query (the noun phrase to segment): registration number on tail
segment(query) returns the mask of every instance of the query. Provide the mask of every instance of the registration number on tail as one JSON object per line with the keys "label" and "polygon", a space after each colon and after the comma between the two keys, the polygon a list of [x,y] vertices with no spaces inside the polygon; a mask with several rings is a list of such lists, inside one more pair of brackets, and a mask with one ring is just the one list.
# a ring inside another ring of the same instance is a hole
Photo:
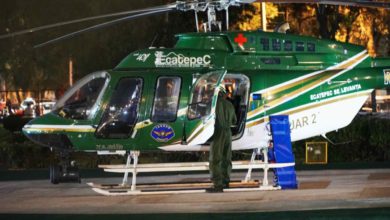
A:
{"label": "registration number on tail", "polygon": [[314,114],[304,116],[290,120],[290,130],[298,129],[301,128],[309,126],[317,123],[317,114],[313,113]]}

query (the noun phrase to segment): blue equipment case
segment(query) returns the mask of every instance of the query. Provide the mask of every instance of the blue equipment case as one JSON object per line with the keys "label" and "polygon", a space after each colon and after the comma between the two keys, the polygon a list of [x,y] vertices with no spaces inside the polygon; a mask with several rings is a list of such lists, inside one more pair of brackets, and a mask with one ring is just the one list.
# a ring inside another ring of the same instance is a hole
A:
{"label": "blue equipment case", "polygon": [[[295,161],[294,155],[292,151],[289,120],[288,115],[275,115],[270,117],[271,132],[273,141],[273,148],[269,149],[268,153],[270,161],[274,160],[274,162],[279,163],[290,163]],[[297,189],[297,182],[296,178],[295,167],[291,165],[291,167],[278,168],[274,169],[275,175],[275,184],[281,186],[282,189]]]}

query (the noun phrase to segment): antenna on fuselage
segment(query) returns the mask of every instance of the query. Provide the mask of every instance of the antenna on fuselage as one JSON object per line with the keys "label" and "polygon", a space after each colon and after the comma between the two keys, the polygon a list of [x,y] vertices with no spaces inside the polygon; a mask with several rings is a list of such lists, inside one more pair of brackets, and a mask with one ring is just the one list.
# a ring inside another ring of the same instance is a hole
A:
{"label": "antenna on fuselage", "polygon": [[158,37],[158,32],[154,37],[149,47],[149,48],[153,48],[154,46],[154,44]]}
{"label": "antenna on fuselage", "polygon": [[325,135],[327,134],[325,133],[320,135],[325,139],[330,143],[331,143],[331,144],[336,146],[337,145],[341,145],[345,144],[352,143],[352,141],[338,142],[337,143],[333,141]]}

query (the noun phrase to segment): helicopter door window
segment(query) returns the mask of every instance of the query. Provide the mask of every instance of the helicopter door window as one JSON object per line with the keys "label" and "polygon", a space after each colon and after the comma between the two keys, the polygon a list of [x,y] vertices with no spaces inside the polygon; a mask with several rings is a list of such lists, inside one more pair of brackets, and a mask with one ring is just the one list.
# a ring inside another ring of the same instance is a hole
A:
{"label": "helicopter door window", "polygon": [[202,75],[194,86],[192,95],[189,106],[188,113],[188,117],[190,120],[193,119],[201,118],[205,116],[210,115],[212,107],[212,101],[214,94],[215,86],[218,82],[220,74],[216,73],[212,73],[203,75]]}
{"label": "helicopter door window", "polygon": [[171,122],[176,120],[177,111],[179,102],[180,89],[181,85],[181,77],[164,77],[158,77],[157,83],[152,113],[152,122]]}
{"label": "helicopter door window", "polygon": [[94,111],[94,107],[98,100],[100,100],[103,93],[103,89],[108,82],[108,74],[104,72],[99,72],[87,76],[82,79],[69,90],[65,93],[63,97],[57,102],[54,108],[53,112],[58,115],[65,118],[80,120],[84,120],[90,118],[90,117]]}
{"label": "helicopter door window", "polygon": [[128,138],[131,134],[136,123],[138,118],[138,114],[141,97],[141,92],[143,81],[139,78],[122,78],[118,83],[113,93],[109,103],[104,113],[101,121],[99,126],[96,131],[97,137],[104,138]]}

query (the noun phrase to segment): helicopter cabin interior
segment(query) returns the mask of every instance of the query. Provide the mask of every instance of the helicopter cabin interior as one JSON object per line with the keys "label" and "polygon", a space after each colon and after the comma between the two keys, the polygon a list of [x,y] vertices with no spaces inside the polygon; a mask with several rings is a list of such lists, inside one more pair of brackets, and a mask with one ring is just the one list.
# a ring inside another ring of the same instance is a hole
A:
{"label": "helicopter cabin interior", "polygon": [[243,133],[245,126],[246,113],[248,108],[248,102],[250,82],[248,77],[242,74],[227,74],[224,78],[222,83],[225,87],[228,97],[228,99],[234,106],[237,119],[237,123],[232,127],[232,131],[233,139],[237,139],[241,137]]}
{"label": "helicopter cabin interior", "polygon": [[[234,73],[228,73],[221,79],[220,84],[224,86],[227,93],[228,99],[234,106],[237,119],[236,124],[232,126],[232,130],[233,140],[238,139],[242,136],[245,126],[246,113],[248,108],[250,81],[246,75]],[[218,83],[218,74],[210,72],[212,73],[205,74],[201,76],[195,76],[193,85],[192,96],[189,101],[189,106],[187,115],[189,120],[205,117],[211,114],[210,113],[212,108],[212,100],[216,86]]]}

